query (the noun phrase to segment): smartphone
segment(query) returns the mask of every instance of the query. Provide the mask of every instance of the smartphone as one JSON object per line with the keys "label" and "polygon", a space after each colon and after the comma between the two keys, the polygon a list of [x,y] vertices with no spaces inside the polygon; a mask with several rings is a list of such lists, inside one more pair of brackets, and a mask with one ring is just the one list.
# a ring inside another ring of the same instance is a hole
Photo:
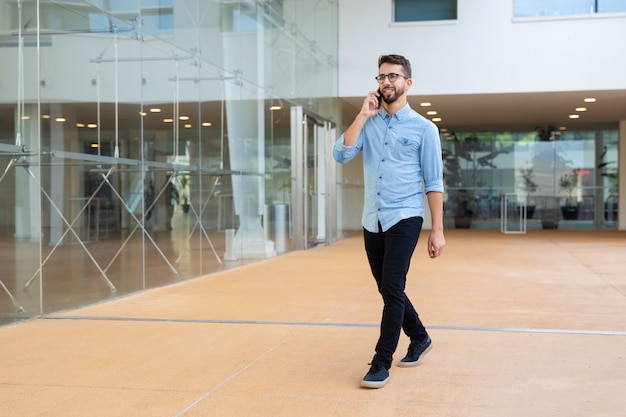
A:
{"label": "smartphone", "polygon": [[378,108],[380,108],[382,104],[382,93],[380,89],[377,90],[378,95],[377,100],[378,98]]}

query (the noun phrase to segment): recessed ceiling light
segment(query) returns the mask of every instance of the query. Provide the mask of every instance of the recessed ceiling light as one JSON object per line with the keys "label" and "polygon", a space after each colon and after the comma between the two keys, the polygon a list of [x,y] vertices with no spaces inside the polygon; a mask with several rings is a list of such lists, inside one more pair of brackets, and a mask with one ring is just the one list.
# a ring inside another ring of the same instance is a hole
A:
{"label": "recessed ceiling light", "polygon": [[173,119],[169,118],[167,118],[162,120],[164,121],[162,122],[167,123],[173,123]]}
{"label": "recessed ceiling light", "polygon": [[93,123],[89,123],[91,124],[87,124],[87,127],[93,129],[97,128],[97,124]]}
{"label": "recessed ceiling light", "polygon": [[442,118],[438,117],[432,118],[432,121],[435,122],[441,122],[442,120]]}
{"label": "recessed ceiling light", "polygon": [[50,115],[46,114],[42,115],[42,118],[45,119],[50,119],[51,117]]}
{"label": "recessed ceiling light", "polygon": [[91,146],[89,147],[93,148],[97,148],[100,146],[96,143],[93,143],[89,145]]}
{"label": "recessed ceiling light", "polygon": [[161,110],[160,108],[152,108],[151,107],[150,112],[154,113],[158,113],[162,111]]}
{"label": "recessed ceiling light", "polygon": [[184,128],[189,129],[192,127],[192,124],[186,124],[185,123]]}
{"label": "recessed ceiling light", "polygon": [[140,114],[140,115],[145,117],[146,115],[147,117],[147,113],[143,111],[138,113]]}
{"label": "recessed ceiling light", "polygon": [[570,114],[569,117],[571,119],[576,119],[580,118],[580,115],[576,114]]}
{"label": "recessed ceiling light", "polygon": [[208,127],[212,126],[212,123],[210,122],[203,122],[202,125],[204,127]]}
{"label": "recessed ceiling light", "polygon": [[66,119],[62,117],[59,117],[54,120],[61,123],[67,122],[66,121]]}
{"label": "recessed ceiling light", "polygon": [[575,110],[579,112],[583,112],[587,111],[587,108],[585,107],[577,107]]}
{"label": "recessed ceiling light", "polygon": [[277,111],[282,109],[283,108],[279,105],[273,105],[269,107],[269,110],[272,111]]}
{"label": "recessed ceiling light", "polygon": [[190,119],[190,117],[188,116],[179,116],[179,120],[181,120],[185,121]]}
{"label": "recessed ceiling light", "polygon": [[439,112],[432,110],[434,111],[429,111],[428,110],[427,115],[432,115],[430,116],[435,115]]}
{"label": "recessed ceiling light", "polygon": [[432,105],[432,103],[428,102],[424,102],[420,103],[420,106],[424,107],[428,107]]}
{"label": "recessed ceiling light", "polygon": [[584,102],[593,103],[591,102],[596,102],[596,98],[590,97],[588,98],[584,98]]}
{"label": "recessed ceiling light", "polygon": [[80,128],[84,128],[85,126],[85,124],[83,123],[76,123],[76,127]]}
{"label": "recessed ceiling light", "polygon": [[24,115],[26,116],[21,116],[21,119],[24,120],[29,120],[30,118],[30,116]]}

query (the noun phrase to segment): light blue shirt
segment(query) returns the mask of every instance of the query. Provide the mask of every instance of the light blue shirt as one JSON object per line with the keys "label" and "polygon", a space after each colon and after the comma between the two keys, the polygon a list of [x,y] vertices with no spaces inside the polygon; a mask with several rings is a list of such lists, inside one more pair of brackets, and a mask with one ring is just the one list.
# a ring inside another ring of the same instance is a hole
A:
{"label": "light blue shirt", "polygon": [[379,232],[378,223],[382,225],[382,231],[386,231],[401,220],[412,217],[424,216],[424,194],[432,191],[443,192],[443,172],[441,146],[438,128],[429,120],[418,114],[408,104],[390,117],[384,108],[376,115],[367,120],[354,146],[343,145],[344,135],[340,136],[333,149],[333,157],[337,162],[345,163],[351,160],[361,151],[363,152],[364,182],[364,204],[362,216],[362,224],[365,229],[374,233]]}

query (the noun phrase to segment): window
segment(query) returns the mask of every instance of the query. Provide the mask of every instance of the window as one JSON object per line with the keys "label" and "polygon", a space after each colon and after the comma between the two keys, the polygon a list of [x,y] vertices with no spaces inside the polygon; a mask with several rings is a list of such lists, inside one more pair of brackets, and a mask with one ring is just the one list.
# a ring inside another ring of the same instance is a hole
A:
{"label": "window", "polygon": [[[25,2],[21,9],[22,17],[22,26],[24,30],[35,31],[37,19],[37,8],[40,4],[41,14],[41,27],[42,31],[89,33],[110,33],[115,31],[119,33],[136,33],[141,29],[142,36],[171,34],[173,30],[173,0],[142,0],[140,5],[137,1],[117,0],[64,0],[56,2]],[[9,24],[12,29],[16,29],[20,10],[16,7],[9,11]]]}
{"label": "window", "polygon": [[596,12],[599,13],[624,12],[626,12],[626,2],[623,0],[598,0],[597,8]]}
{"label": "window", "polygon": [[394,0],[394,22],[436,21],[441,20],[457,20],[457,0]]}
{"label": "window", "polygon": [[514,17],[521,17],[552,16],[574,15],[600,13],[626,12],[626,1],[622,0],[515,0],[514,5]]}

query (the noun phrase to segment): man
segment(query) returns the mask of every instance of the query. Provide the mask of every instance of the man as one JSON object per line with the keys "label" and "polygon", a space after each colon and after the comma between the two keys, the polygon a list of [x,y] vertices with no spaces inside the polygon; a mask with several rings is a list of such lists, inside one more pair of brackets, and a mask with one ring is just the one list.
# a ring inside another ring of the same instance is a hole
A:
{"label": "man", "polygon": [[443,230],[443,184],[441,147],[438,129],[432,122],[412,110],[407,101],[407,93],[412,84],[410,62],[401,55],[384,55],[379,58],[378,91],[370,91],[364,100],[360,111],[353,122],[335,144],[332,154],[337,162],[346,163],[362,151],[364,171],[364,204],[362,216],[365,248],[372,273],[384,302],[379,337],[370,369],[361,382],[363,388],[383,388],[388,381],[392,360],[402,329],[411,340],[407,354],[397,365],[404,367],[415,366],[422,355],[432,347],[432,341],[405,292],[406,276],[421,230],[425,208],[424,202],[426,194],[432,219],[432,227],[427,247],[430,258],[436,258],[441,255],[445,242]]}

